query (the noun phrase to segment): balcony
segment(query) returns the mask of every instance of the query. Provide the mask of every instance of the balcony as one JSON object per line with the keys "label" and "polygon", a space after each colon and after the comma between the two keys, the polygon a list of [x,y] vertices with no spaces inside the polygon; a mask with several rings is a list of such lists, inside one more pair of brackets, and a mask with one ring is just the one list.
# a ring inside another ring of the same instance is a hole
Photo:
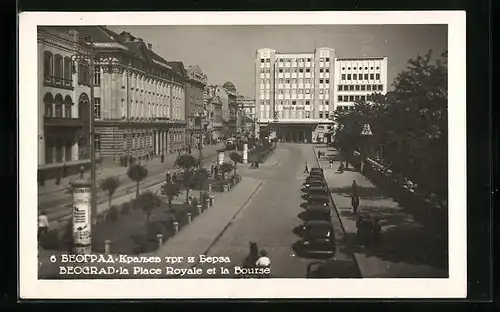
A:
{"label": "balcony", "polygon": [[73,90],[73,82],[71,79],[67,79],[59,77],[51,76],[47,76],[44,80],[44,86],[59,88],[70,90]]}
{"label": "balcony", "polygon": [[50,117],[46,117],[48,116],[44,117],[44,126],[55,127],[75,127],[77,128],[82,127],[87,123],[83,120],[78,118],[68,118]]}

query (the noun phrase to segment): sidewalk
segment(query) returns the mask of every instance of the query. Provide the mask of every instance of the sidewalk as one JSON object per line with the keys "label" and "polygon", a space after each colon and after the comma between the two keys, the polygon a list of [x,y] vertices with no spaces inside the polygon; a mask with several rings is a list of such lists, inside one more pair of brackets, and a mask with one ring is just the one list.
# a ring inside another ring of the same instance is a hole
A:
{"label": "sidewalk", "polygon": [[[46,180],[44,186],[38,185],[38,196],[45,195],[57,192],[64,191],[71,181],[78,178],[80,175],[74,175],[61,179],[60,185],[56,185],[54,179]],[[96,183],[99,184],[100,180],[111,176],[120,177],[125,176],[127,171],[128,167],[123,167],[116,164],[108,164],[108,166],[103,168],[99,163],[96,167]],[[146,165],[148,171],[153,172],[157,170],[162,169],[166,166],[172,166],[178,156],[178,153],[173,153],[169,154],[166,154],[164,163],[162,163],[160,157],[156,157],[148,161],[142,161],[142,163]],[[225,144],[221,143],[220,144],[207,146],[203,149],[203,154],[210,153],[208,154],[214,153],[219,149],[223,148]],[[192,154],[194,157],[198,157],[198,150],[192,150]],[[90,173],[86,171],[85,176],[88,176]]]}
{"label": "sidewalk", "polygon": [[[218,239],[230,224],[232,220],[258,190],[263,182],[249,177],[245,177],[234,189],[229,192],[222,193],[216,197],[214,206],[199,216],[194,219],[192,223],[183,228],[180,232],[168,240],[161,249],[157,250],[154,255],[162,257],[184,257],[185,260],[189,256],[196,257],[196,262],[199,255],[204,255],[208,250]],[[198,263],[183,263],[175,265],[176,268],[190,268]]]}
{"label": "sidewalk", "polygon": [[[391,198],[385,195],[383,191],[377,188],[364,176],[350,168],[342,174],[336,172],[340,164],[340,159],[337,151],[320,145],[313,148],[316,156],[318,151],[325,153],[319,160],[329,187],[342,223],[345,230],[345,243],[343,248],[349,248],[353,252],[359,265],[362,276],[366,278],[393,277],[413,278],[434,277],[448,277],[447,265],[448,261],[447,246],[443,246],[438,243],[429,229],[415,221],[412,215]],[[380,242],[377,248],[368,249],[358,244],[356,238],[356,224],[357,216],[352,215],[351,196],[353,179],[357,181],[360,199],[359,216],[368,215],[379,218],[382,229]],[[329,168],[329,159],[333,159],[333,169]]]}

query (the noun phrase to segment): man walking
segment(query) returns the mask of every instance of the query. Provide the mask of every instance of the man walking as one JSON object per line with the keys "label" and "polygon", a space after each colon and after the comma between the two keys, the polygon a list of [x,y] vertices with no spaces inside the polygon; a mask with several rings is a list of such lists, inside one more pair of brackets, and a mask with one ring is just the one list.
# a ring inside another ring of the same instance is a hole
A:
{"label": "man walking", "polygon": [[305,168],[304,173],[309,173],[308,165],[306,161],[305,163]]}
{"label": "man walking", "polygon": [[38,238],[39,240],[48,233],[49,224],[47,215],[46,214],[44,211],[40,211],[38,215]]}
{"label": "man walking", "polygon": [[358,188],[357,182],[354,180],[353,179],[352,188],[352,192],[353,196],[357,196],[357,192]]}
{"label": "man walking", "polygon": [[358,209],[360,202],[359,197],[357,195],[353,195],[351,201],[353,212],[353,214],[357,214]]}

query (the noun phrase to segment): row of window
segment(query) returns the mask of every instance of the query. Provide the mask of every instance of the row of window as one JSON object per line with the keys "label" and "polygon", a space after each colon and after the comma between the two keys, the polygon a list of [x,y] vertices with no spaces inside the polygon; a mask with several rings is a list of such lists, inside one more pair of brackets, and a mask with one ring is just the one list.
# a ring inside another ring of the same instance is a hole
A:
{"label": "row of window", "polygon": [[[306,62],[304,61],[311,62],[312,60],[312,58],[279,58],[278,61],[281,62]],[[270,58],[261,58],[261,63],[270,63]],[[329,58],[328,57],[326,58],[320,58],[321,63],[322,62],[324,61],[329,62]]]}
{"label": "row of window", "polygon": [[60,54],[53,55],[50,51],[44,51],[44,77],[53,77],[62,78],[66,79],[71,80],[72,72],[73,65],[71,60],[68,56],[63,58]]}
{"label": "row of window", "polygon": [[338,91],[383,91],[383,85],[379,84],[381,85],[339,85],[338,87]]}
{"label": "row of window", "polygon": [[345,102],[364,101],[371,101],[372,99],[372,95],[343,95],[339,95],[337,101],[338,102]]}
{"label": "row of window", "polygon": [[341,74],[341,80],[380,80],[380,75],[379,73],[375,74],[371,73],[372,74]]}
{"label": "row of window", "polygon": [[51,139],[53,138],[48,138],[45,142],[45,163],[48,164],[57,163],[61,163],[65,161],[72,161],[72,146],[73,144],[71,140],[65,141],[61,139],[57,140]]}
{"label": "row of window", "polygon": [[[291,105],[310,105],[311,101],[309,100],[302,100],[304,99],[294,100],[287,99],[283,100],[276,100],[276,105]],[[321,105],[329,105],[329,100],[322,100],[321,102],[317,102]],[[270,100],[266,100],[262,101],[263,106],[264,105],[268,105],[268,107],[271,103]]]}
{"label": "row of window", "polygon": [[[353,67],[352,69],[355,70],[363,70],[363,67]],[[368,70],[368,66],[367,68],[365,65],[364,70]],[[371,68],[370,66],[370,70],[373,70],[374,69],[373,65]],[[351,68],[352,67],[347,67],[347,70],[351,70]],[[346,67],[342,67],[342,70],[346,70]],[[381,68],[377,66],[376,69],[377,70],[378,70]]]}

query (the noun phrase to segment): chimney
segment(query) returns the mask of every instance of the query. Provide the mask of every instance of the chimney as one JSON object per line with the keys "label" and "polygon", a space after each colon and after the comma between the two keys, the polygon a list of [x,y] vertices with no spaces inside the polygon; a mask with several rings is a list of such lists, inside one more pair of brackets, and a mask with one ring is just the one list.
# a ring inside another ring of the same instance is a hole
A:
{"label": "chimney", "polygon": [[149,50],[152,50],[152,44],[150,43],[148,43],[147,46]]}

